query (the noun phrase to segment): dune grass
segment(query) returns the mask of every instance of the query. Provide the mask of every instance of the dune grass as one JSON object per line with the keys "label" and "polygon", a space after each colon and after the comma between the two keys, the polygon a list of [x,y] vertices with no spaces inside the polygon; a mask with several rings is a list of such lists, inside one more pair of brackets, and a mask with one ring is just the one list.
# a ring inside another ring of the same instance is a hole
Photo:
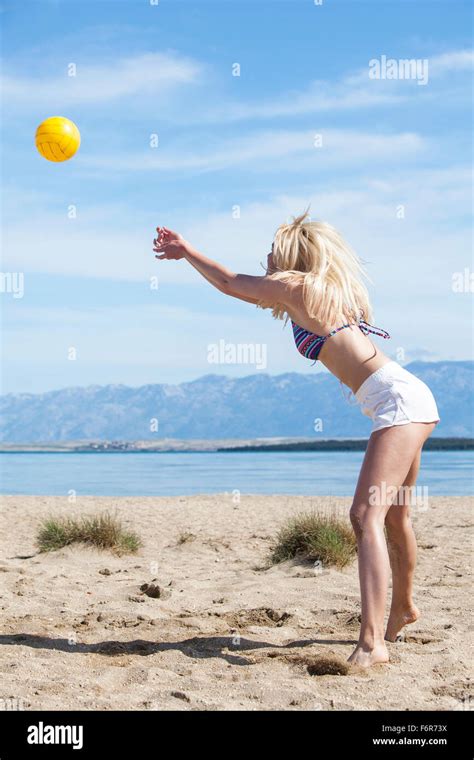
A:
{"label": "dune grass", "polygon": [[71,517],[48,517],[41,523],[36,542],[40,552],[46,552],[58,550],[74,543],[80,543],[94,546],[99,549],[112,551],[117,554],[135,553],[142,544],[140,538],[134,533],[125,530],[119,520],[108,513],[103,513],[98,515],[75,518]]}
{"label": "dune grass", "polygon": [[300,513],[289,519],[276,536],[275,544],[271,551],[269,560],[271,564],[276,564],[289,559],[296,558],[307,561],[321,562],[323,567],[334,566],[338,568],[343,568],[353,560],[357,550],[357,545],[354,533],[349,522],[336,516],[323,514],[314,511]]}
{"label": "dune grass", "polygon": [[177,542],[178,545],[182,545],[182,544],[194,541],[196,537],[195,535],[187,531],[182,531],[178,537]]}

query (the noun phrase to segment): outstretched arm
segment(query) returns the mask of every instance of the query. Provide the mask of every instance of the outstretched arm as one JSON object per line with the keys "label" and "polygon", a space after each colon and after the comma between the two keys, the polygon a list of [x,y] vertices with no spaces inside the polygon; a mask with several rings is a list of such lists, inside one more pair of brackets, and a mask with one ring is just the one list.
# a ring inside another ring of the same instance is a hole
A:
{"label": "outstretched arm", "polygon": [[[210,276],[201,271],[200,270],[200,274],[212,285],[222,292],[227,294],[226,290],[216,282],[211,279]],[[236,296],[241,300],[254,304],[258,304],[258,299],[255,298],[245,297],[242,295]]]}
{"label": "outstretched arm", "polygon": [[154,242],[154,249],[157,259],[179,259],[184,258],[206,279],[219,290],[226,294],[255,304],[261,301],[272,303],[285,303],[287,299],[286,288],[283,283],[265,276],[253,276],[235,273],[219,263],[206,257],[195,249],[177,233],[162,227],[157,228],[158,235]]}

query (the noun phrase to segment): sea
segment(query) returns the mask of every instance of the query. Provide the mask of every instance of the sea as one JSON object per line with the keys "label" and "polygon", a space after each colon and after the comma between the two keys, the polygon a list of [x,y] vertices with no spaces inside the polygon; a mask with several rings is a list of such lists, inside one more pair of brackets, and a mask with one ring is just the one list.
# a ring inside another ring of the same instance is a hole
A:
{"label": "sea", "polygon": [[[218,493],[235,494],[278,494],[352,496],[365,452],[228,452],[112,452],[108,453],[10,452],[0,454],[0,494],[49,495],[146,496],[169,496]],[[474,451],[423,451],[417,486],[432,495],[472,495],[474,491]]]}

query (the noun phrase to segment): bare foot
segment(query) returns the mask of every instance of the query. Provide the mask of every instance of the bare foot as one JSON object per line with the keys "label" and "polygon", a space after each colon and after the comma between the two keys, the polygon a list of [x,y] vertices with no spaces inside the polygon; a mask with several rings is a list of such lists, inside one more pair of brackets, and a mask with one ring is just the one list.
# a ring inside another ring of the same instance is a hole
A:
{"label": "bare foot", "polygon": [[370,647],[368,645],[358,644],[352,655],[348,658],[348,662],[361,667],[366,668],[378,663],[389,662],[389,656],[388,651],[384,643],[380,643]]}
{"label": "bare foot", "polygon": [[415,622],[420,616],[420,612],[416,606],[412,605],[411,607],[401,610],[391,610],[388,621],[385,635],[385,639],[392,642],[396,641],[398,634],[405,625]]}

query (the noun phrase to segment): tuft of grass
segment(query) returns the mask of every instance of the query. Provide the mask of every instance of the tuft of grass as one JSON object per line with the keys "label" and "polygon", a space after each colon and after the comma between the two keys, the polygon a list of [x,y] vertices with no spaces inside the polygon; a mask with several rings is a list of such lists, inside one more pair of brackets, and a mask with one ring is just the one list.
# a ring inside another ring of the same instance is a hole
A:
{"label": "tuft of grass", "polygon": [[351,669],[351,664],[336,657],[313,657],[305,663],[306,665],[308,674],[313,676],[336,675],[348,675]]}
{"label": "tuft of grass", "polygon": [[54,551],[75,543],[81,543],[94,546],[103,550],[108,549],[117,554],[134,553],[139,549],[142,543],[139,537],[134,533],[125,530],[119,520],[108,513],[103,513],[99,515],[76,518],[70,517],[49,517],[41,523],[36,542],[40,552]]}
{"label": "tuft of grass", "polygon": [[177,543],[179,545],[181,545],[185,543],[191,542],[195,540],[196,536],[190,532],[184,531],[178,536]]}
{"label": "tuft of grass", "polygon": [[300,513],[289,519],[276,536],[275,544],[271,551],[269,560],[272,565],[293,558],[315,562],[320,561],[323,567],[333,566],[341,568],[351,562],[357,552],[357,542],[350,523],[336,516],[323,514],[312,512]]}

